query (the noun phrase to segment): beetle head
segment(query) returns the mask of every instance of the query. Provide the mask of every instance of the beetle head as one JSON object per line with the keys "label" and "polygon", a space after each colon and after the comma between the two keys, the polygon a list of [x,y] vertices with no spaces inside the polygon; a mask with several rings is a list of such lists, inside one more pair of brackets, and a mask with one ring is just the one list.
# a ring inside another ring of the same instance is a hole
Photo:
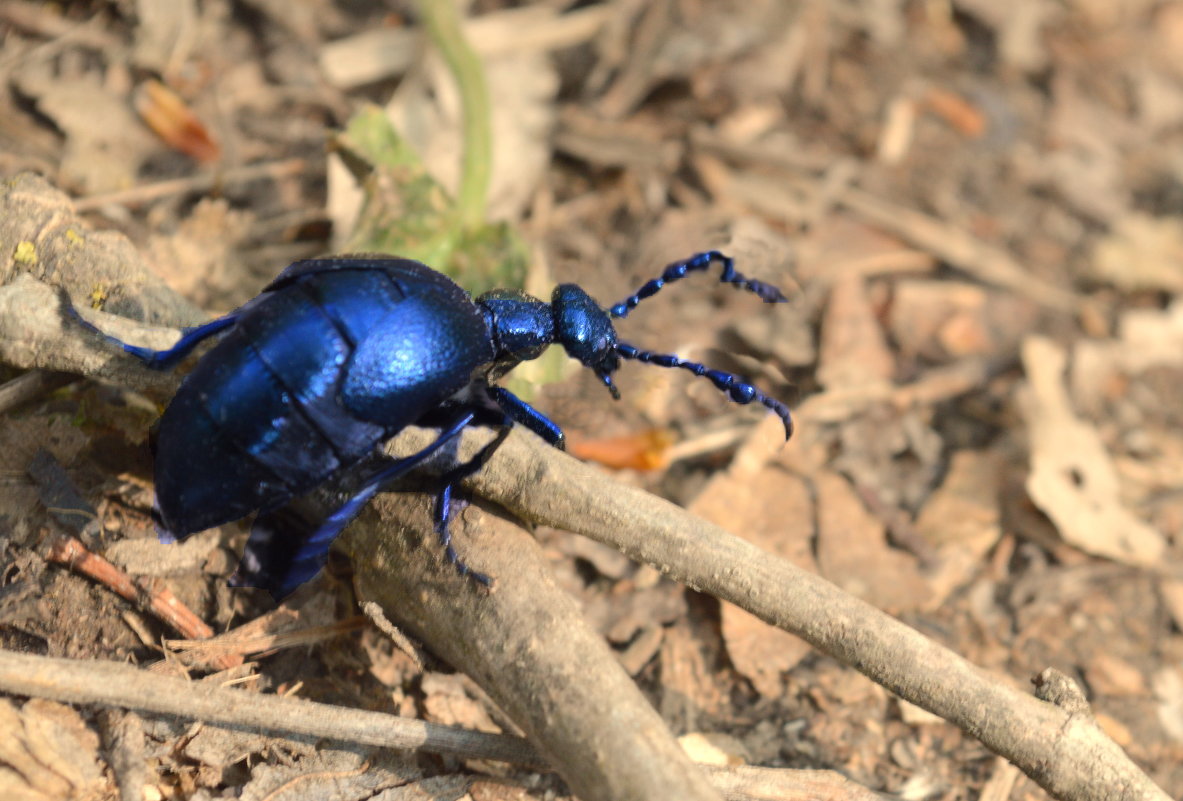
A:
{"label": "beetle head", "polygon": [[570,356],[595,372],[612,393],[615,398],[618,394],[610,375],[619,367],[620,359],[617,349],[617,335],[610,317],[582,288],[573,284],[561,284],[554,291],[551,304],[555,330],[555,341],[563,346]]}

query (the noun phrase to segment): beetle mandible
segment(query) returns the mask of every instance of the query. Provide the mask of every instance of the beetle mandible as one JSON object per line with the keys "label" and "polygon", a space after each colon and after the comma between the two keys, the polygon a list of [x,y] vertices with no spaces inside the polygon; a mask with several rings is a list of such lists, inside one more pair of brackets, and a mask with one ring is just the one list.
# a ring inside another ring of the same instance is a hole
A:
{"label": "beetle mandible", "polygon": [[[461,572],[488,583],[456,557],[448,532],[452,495],[458,481],[482,467],[513,424],[522,424],[555,447],[565,446],[561,427],[494,381],[520,362],[536,358],[554,343],[595,373],[616,399],[620,397],[612,377],[623,359],[687,370],[708,379],[736,404],[762,403],[783,420],[787,440],[793,431],[789,408],[734,375],[666,354],[643,350],[618,339],[613,322],[672,282],[717,263],[722,267],[721,281],[752,292],[768,303],[785,301],[779,289],[736,272],[731,258],[712,250],[672,264],[628,298],[605,311],[577,284],[559,284],[548,303],[515,289],[495,289],[474,299],[451,279],[417,261],[371,254],[297,261],[289,266],[256,297],[224,317],[187,330],[172,348],[158,351],[127,344],[98,330],[74,312],[75,319],[154,369],[170,369],[209,336],[224,335],[185,379],[160,420],[154,436],[156,504],[153,512],[163,540],[179,538],[258,512],[238,576],[239,583],[265,587],[279,598],[313,575],[323,563],[331,542],[373,496],[456,438],[465,427],[476,424],[498,426],[502,433],[472,459],[444,474],[435,502],[434,525],[448,556]],[[297,525],[284,512],[291,501],[365,463],[367,467],[347,499],[323,518]],[[380,445],[406,426],[418,423],[440,429],[437,439],[423,450],[402,459],[374,459]]]}

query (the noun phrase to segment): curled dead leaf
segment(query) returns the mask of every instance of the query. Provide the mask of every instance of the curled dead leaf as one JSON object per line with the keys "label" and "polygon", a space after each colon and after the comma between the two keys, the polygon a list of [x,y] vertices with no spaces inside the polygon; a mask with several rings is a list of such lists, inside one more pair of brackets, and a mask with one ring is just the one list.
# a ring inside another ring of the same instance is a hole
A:
{"label": "curled dead leaf", "polygon": [[1048,339],[1031,336],[1022,347],[1022,359],[1029,383],[1020,400],[1030,437],[1031,471],[1026,487],[1033,501],[1052,521],[1065,541],[1086,552],[1134,565],[1155,565],[1166,550],[1163,535],[1137,517],[1122,504],[1117,470],[1096,429],[1074,415],[1064,384],[1065,351]]}

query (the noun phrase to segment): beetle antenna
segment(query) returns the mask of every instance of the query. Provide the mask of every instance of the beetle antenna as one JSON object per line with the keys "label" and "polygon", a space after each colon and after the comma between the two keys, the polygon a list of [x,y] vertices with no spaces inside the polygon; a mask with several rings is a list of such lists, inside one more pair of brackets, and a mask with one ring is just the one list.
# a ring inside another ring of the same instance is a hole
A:
{"label": "beetle antenna", "polygon": [[733,402],[744,405],[755,402],[762,404],[780,417],[785,427],[786,440],[790,438],[793,432],[793,422],[788,407],[779,401],[766,395],[734,374],[708,368],[704,364],[683,360],[671,354],[663,354],[639,349],[626,343],[621,342],[616,345],[616,352],[623,358],[663,367],[684,369],[709,380],[720,390],[726,393]]}
{"label": "beetle antenna", "polygon": [[723,270],[720,280],[756,294],[767,303],[783,302],[787,300],[778,288],[768,283],[748,278],[735,270],[733,259],[717,251],[712,250],[697,254],[685,260],[673,263],[667,266],[659,277],[651,280],[645,284],[634,294],[609,309],[609,315],[614,318],[623,318],[643,300],[654,295],[668,284],[680,280],[690,273],[709,269],[712,263],[719,262],[722,266]]}

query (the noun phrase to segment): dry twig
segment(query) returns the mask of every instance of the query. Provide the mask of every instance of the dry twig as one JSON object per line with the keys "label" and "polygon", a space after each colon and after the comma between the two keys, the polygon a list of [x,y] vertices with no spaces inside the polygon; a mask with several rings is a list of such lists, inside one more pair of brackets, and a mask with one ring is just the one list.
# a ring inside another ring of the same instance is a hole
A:
{"label": "dry twig", "polygon": [[600,635],[589,627],[573,600],[556,585],[538,543],[516,524],[472,505],[454,519],[451,529],[458,548],[475,569],[497,578],[492,593],[459,574],[435,546],[430,499],[421,495],[389,494],[378,499],[344,535],[344,547],[353,554],[359,597],[378,603],[386,615],[427,644],[430,649],[471,676],[523,730],[579,797],[588,801],[641,801],[654,798],[715,799],[720,797],[691,762]]}
{"label": "dry twig", "polygon": [[295,733],[379,746],[539,766],[541,762],[532,748],[519,738],[468,731],[380,713],[349,709],[292,698],[227,689],[201,682],[190,682],[113,662],[36,657],[0,650],[0,690],[14,694],[54,699],[62,702],[119,707],[149,713],[171,715],[263,731]]}
{"label": "dry twig", "polygon": [[[213,630],[157,579],[146,577],[137,581],[105,558],[90,551],[80,540],[68,535],[60,535],[52,544],[47,556],[48,561],[63,565],[104,585],[123,598],[143,607],[177,631],[191,639],[202,640],[213,636]],[[238,654],[216,653],[209,658],[210,663],[221,669],[231,668],[242,663],[242,656]]]}
{"label": "dry twig", "polygon": [[[116,662],[59,659],[19,654],[0,650],[0,691],[70,703],[129,709],[267,733],[308,735],[329,740],[452,755],[460,758],[494,760],[541,768],[544,764],[531,744],[519,738],[439,725],[381,713],[345,708],[288,697],[262,694],[160,675]],[[882,797],[851,782],[835,772],[740,768],[736,769],[707,769],[713,783],[733,801],[756,801],[773,797],[785,801],[828,799],[835,801],[879,801]],[[125,741],[143,735],[134,715],[111,717],[112,725],[134,727],[117,732],[130,751],[136,744]],[[135,764],[121,764],[121,773],[135,773]]]}
{"label": "dry twig", "polygon": [[[1070,800],[1126,798],[1164,799],[1168,798],[1087,715],[1040,700],[989,674],[895,619],[844,592],[826,580],[775,557],[676,506],[643,491],[618,484],[595,467],[580,462],[515,429],[484,470],[464,482],[471,494],[498,504],[520,519],[575,532],[616,548],[637,561],[651,564],[676,581],[735,604],[855,668],[901,697],[952,722],[1018,766],[1056,798]],[[388,445],[392,452],[409,453],[426,446],[436,433],[409,428]],[[466,432],[455,458],[469,460],[489,437],[486,431]],[[516,578],[502,573],[506,582]]]}

